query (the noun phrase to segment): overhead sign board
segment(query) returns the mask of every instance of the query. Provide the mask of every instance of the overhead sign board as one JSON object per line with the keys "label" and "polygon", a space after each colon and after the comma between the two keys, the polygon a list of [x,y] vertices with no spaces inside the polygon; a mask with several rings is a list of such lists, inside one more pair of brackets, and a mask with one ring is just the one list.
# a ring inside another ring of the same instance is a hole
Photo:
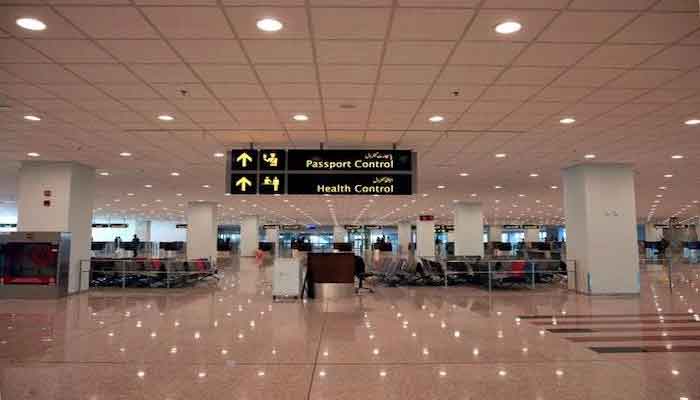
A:
{"label": "overhead sign board", "polygon": [[176,229],[186,229],[188,228],[188,224],[176,224]]}
{"label": "overhead sign board", "polygon": [[405,150],[317,150],[288,150],[288,170],[301,171],[373,171],[394,172],[399,171],[410,172],[413,168],[413,155],[411,151]]}
{"label": "overhead sign board", "polygon": [[264,225],[263,224],[263,229],[266,230],[275,229],[279,229],[280,227],[280,225],[268,224]]}
{"label": "overhead sign board", "polygon": [[362,226],[360,225],[344,225],[344,229],[348,231],[362,230]]}
{"label": "overhead sign board", "polygon": [[508,225],[503,225],[502,229],[520,229],[523,227],[520,225],[516,225],[510,224]]}
{"label": "overhead sign board", "polygon": [[454,225],[435,225],[435,232],[438,233],[442,233],[453,232],[454,230]]}
{"label": "overhead sign board", "polygon": [[434,220],[434,216],[432,215],[420,215],[419,217],[419,221],[432,221]]}
{"label": "overhead sign board", "polygon": [[408,195],[412,194],[412,180],[411,175],[381,174],[288,174],[288,180],[287,193],[294,195],[315,194],[322,195],[326,194],[333,195]]}
{"label": "overhead sign board", "polygon": [[539,229],[540,227],[539,225],[531,224],[523,224],[522,227],[524,229]]}
{"label": "overhead sign board", "polygon": [[305,226],[301,225],[282,225],[281,228],[283,230],[288,230],[286,231],[293,230],[303,230]]}
{"label": "overhead sign board", "polygon": [[291,194],[296,195],[414,195],[416,158],[413,152],[408,150],[332,150],[234,149],[229,153],[227,161],[227,193],[246,195],[254,194],[271,195]]}

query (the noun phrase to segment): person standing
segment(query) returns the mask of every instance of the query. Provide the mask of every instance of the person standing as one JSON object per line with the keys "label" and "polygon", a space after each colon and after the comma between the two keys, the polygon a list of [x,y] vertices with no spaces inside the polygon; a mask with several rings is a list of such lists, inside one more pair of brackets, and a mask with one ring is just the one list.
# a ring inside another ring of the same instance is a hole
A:
{"label": "person standing", "polygon": [[132,240],[133,252],[133,257],[137,257],[140,244],[140,240],[136,234],[135,233]]}

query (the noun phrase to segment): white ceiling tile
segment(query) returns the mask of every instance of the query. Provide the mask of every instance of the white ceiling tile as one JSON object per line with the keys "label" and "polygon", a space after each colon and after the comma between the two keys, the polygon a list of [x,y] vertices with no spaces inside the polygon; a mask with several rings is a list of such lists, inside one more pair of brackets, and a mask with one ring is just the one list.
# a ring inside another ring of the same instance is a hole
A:
{"label": "white ceiling tile", "polygon": [[538,40],[554,42],[564,42],[593,43],[602,41],[611,36],[638,14],[632,13],[626,13],[618,12],[614,13],[594,12],[564,12],[557,17],[554,21],[538,38]]}
{"label": "white ceiling tile", "polygon": [[113,58],[97,46],[87,40],[39,40],[33,39],[26,42],[57,62],[75,63],[88,62],[113,62]]}
{"label": "white ceiling tile", "polygon": [[697,14],[665,13],[647,13],[637,19],[618,34],[611,39],[611,42],[618,43],[646,43],[650,44],[661,43],[670,43],[680,39],[687,34],[700,28]]}
{"label": "white ceiling tile", "polygon": [[372,109],[374,113],[382,114],[383,113],[391,114],[394,113],[399,113],[412,114],[416,112],[421,103],[421,100],[392,100],[376,99]]}
{"label": "white ceiling tile", "polygon": [[199,77],[204,81],[208,83],[228,83],[256,83],[257,80],[251,68],[246,65],[205,64],[192,64],[191,66]]}
{"label": "white ceiling tile", "polygon": [[319,118],[320,116],[321,104],[319,99],[274,99],[273,102],[274,106],[279,113],[287,114],[290,119],[295,114],[302,112],[309,116],[311,118],[315,118],[314,114],[318,113]]}
{"label": "white ceiling tile", "polygon": [[128,69],[121,65],[117,64],[67,64],[66,67],[84,79],[92,83],[134,83],[138,82],[138,78],[131,73]]}
{"label": "white ceiling tile", "polygon": [[654,88],[660,86],[683,73],[681,71],[665,70],[634,70],[625,73],[617,79],[609,83],[608,87],[615,88]]}
{"label": "white ceiling tile", "polygon": [[673,80],[665,85],[663,86],[670,88],[680,88],[678,89],[687,88],[691,88],[700,89],[700,70],[696,70],[685,74]]}
{"label": "white ceiling tile", "polygon": [[255,68],[264,84],[271,83],[311,83],[316,82],[316,72],[313,65],[258,65]]}
{"label": "white ceiling tile", "polygon": [[548,87],[536,95],[533,100],[544,102],[574,102],[578,101],[595,90],[591,88],[569,87]]}
{"label": "white ceiling tile", "polygon": [[0,62],[6,63],[19,62],[25,63],[28,62],[49,62],[51,61],[37,51],[28,46],[16,39],[0,39]]}
{"label": "white ceiling tile", "polygon": [[[8,6],[4,5],[0,10],[0,31],[5,31],[16,37],[23,38],[41,38],[46,37],[46,33],[50,32],[52,39],[80,39],[85,37],[69,23],[49,7],[43,5],[39,6]],[[39,19],[44,22],[49,28],[45,31],[34,31],[23,29],[16,24],[16,19],[28,16]],[[2,3],[18,3],[16,2],[4,2]]]}
{"label": "white ceiling tile", "polygon": [[253,63],[310,63],[313,61],[310,41],[305,40],[278,40],[274,41],[266,40],[246,40],[242,42]]}
{"label": "white ceiling tile", "polygon": [[179,64],[133,64],[130,66],[132,70],[144,80],[150,83],[177,83],[198,82],[198,80],[186,65],[181,63]]}
{"label": "white ceiling tile", "polygon": [[505,70],[505,71],[495,83],[499,85],[545,85],[552,81],[565,70],[562,68],[556,67],[552,68],[530,67],[513,67]]}
{"label": "white ceiling tile", "polygon": [[570,1],[571,0],[528,0],[526,3],[521,0],[487,0],[483,6],[485,8],[506,8],[521,9],[525,8],[540,9],[558,9],[565,8]]}
{"label": "white ceiling tile", "polygon": [[423,84],[408,85],[394,84],[381,84],[377,87],[376,98],[381,99],[421,99],[425,97],[431,85]]}
{"label": "white ceiling tile", "polygon": [[384,64],[402,64],[425,65],[439,65],[444,63],[453,45],[451,42],[404,41],[400,42],[389,42],[384,59]]}
{"label": "white ceiling tile", "polygon": [[642,68],[665,68],[688,69],[692,69],[700,66],[700,46],[673,46],[652,57],[640,66]]}
{"label": "white ceiling tile", "polygon": [[400,8],[395,13],[393,20],[390,38],[392,40],[455,40],[459,38],[465,29],[468,23],[475,13],[471,10],[459,9],[448,9]]}
{"label": "white ceiling tile", "polygon": [[272,112],[272,106],[268,100],[232,100],[228,99],[223,102],[226,108],[234,112],[253,111],[259,111]]}
{"label": "white ceiling tile", "polygon": [[160,95],[147,86],[142,84],[102,84],[97,87],[99,87],[111,96],[121,99],[137,99],[160,98]]}
{"label": "white ceiling tile", "polygon": [[587,44],[569,44],[541,43],[533,43],[515,62],[516,65],[543,66],[569,66],[574,64],[596,46]]}
{"label": "white ceiling tile", "polygon": [[321,86],[324,99],[325,98],[354,99],[371,98],[373,90],[373,85],[349,84],[345,84],[325,83]]}
{"label": "white ceiling tile", "polygon": [[479,84],[489,84],[493,82],[503,70],[503,67],[480,66],[471,66],[451,65],[444,68],[439,78],[437,83],[456,83]]}
{"label": "white ceiling tile", "polygon": [[513,111],[520,107],[524,103],[517,101],[513,100],[491,101],[485,100],[472,103],[469,109],[468,113],[474,113],[497,114],[499,113],[504,115]]}
{"label": "white ceiling tile", "polygon": [[208,99],[213,98],[204,85],[197,83],[159,83],[152,85],[154,89],[158,91],[165,98],[173,100],[192,99]]}
{"label": "white ceiling tile", "polygon": [[624,10],[645,10],[657,0],[636,0],[614,1],[613,2],[606,0],[574,0],[572,4],[568,7],[571,9],[596,10],[606,11],[611,10],[617,11]]}
{"label": "white ceiling tile", "polygon": [[248,98],[264,98],[265,94],[260,86],[256,84],[223,83],[214,83],[209,85],[209,86],[217,97],[223,99]]}
{"label": "white ceiling tile", "polygon": [[440,66],[395,66],[390,65],[382,67],[379,82],[392,84],[397,83],[413,83],[417,84],[432,83],[440,70]]}
{"label": "white ceiling tile", "polygon": [[171,40],[170,42],[178,52],[187,62],[194,63],[216,63],[245,64],[246,60],[240,47],[237,41],[233,40],[222,40],[208,39],[206,40]]}
{"label": "white ceiling tile", "polygon": [[567,87],[600,87],[624,73],[624,70],[617,69],[589,68],[573,68],[568,70],[552,84],[552,86]]}
{"label": "white ceiling tile", "polygon": [[233,38],[233,35],[224,15],[218,8],[208,7],[144,7],[142,9],[150,21],[166,38],[181,39],[224,39]]}
{"label": "white ceiling tile", "polygon": [[[465,38],[466,40],[475,41],[510,41],[514,39],[518,41],[524,42],[533,40],[547,25],[557,13],[551,10],[540,10],[536,11],[530,10],[498,9],[500,10],[483,10],[479,12],[474,22],[470,28]],[[514,35],[502,35],[495,32],[494,28],[501,22],[512,20],[517,21],[522,24],[522,29]]]}
{"label": "white ceiling tile", "polygon": [[286,84],[265,84],[265,87],[270,97],[274,99],[314,99],[319,97],[319,90],[317,85],[309,83],[290,83]]}
{"label": "white ceiling tile", "polygon": [[56,64],[6,64],[1,67],[16,76],[28,82],[35,83],[80,83],[81,79],[69,71]]}
{"label": "white ceiling tile", "polygon": [[662,46],[640,45],[603,45],[588,55],[581,61],[580,65],[588,67],[632,67],[640,63],[662,49]]}
{"label": "white ceiling tile", "polygon": [[525,43],[495,42],[472,42],[464,41],[458,46],[450,60],[450,64],[492,65],[507,65],[516,57],[525,46]]}
{"label": "white ceiling tile", "polygon": [[316,45],[318,62],[324,64],[379,64],[382,51],[382,42],[378,41],[347,41],[335,40],[331,41],[328,40],[324,41],[318,41]]}
{"label": "white ceiling tile", "polygon": [[[459,100],[427,100],[419,110],[424,113],[440,114],[444,112],[456,113],[465,111],[471,103],[466,101]],[[375,103],[375,108],[377,106]]]}
{"label": "white ceiling tile", "polygon": [[486,86],[480,85],[474,85],[454,84],[444,85],[440,84],[434,86],[429,95],[430,100],[441,100],[470,101],[474,100],[480,96],[486,88]]}
{"label": "white ceiling tile", "polygon": [[589,103],[623,103],[632,100],[632,99],[645,93],[645,90],[641,89],[600,89],[586,97],[582,102]]}
{"label": "white ceiling tile", "polygon": [[314,28],[314,36],[318,39],[384,39],[388,26],[390,12],[390,8],[346,8],[342,9],[334,8],[312,8],[311,12]]}
{"label": "white ceiling tile", "polygon": [[691,12],[698,12],[698,6],[694,0],[661,0],[654,6],[653,10],[664,11]]}
{"label": "white ceiling tile", "polygon": [[321,82],[332,83],[374,83],[376,79],[378,67],[373,65],[364,66],[342,65],[330,65],[322,64],[318,66],[320,79]]}
{"label": "white ceiling tile", "polygon": [[479,4],[480,0],[398,0],[399,6],[404,7],[431,7],[438,8],[436,7],[455,8],[474,8]]}
{"label": "white ceiling tile", "polygon": [[694,95],[697,94],[697,89],[656,89],[634,100],[634,102],[641,103],[674,103]]}
{"label": "white ceiling tile", "polygon": [[[270,2],[266,2],[264,6],[256,7],[234,7],[226,8],[227,14],[233,25],[238,37],[245,39],[301,39],[309,37],[306,9],[297,7],[276,7]],[[283,25],[283,29],[277,32],[266,32],[258,30],[255,22],[265,18],[274,18],[280,21]],[[293,6],[290,0],[283,0],[278,4],[288,6]],[[253,2],[240,2],[248,6],[253,5]],[[228,1],[224,4],[230,4]]]}
{"label": "white ceiling tile", "polygon": [[170,63],[180,61],[177,57],[167,45],[162,40],[139,40],[137,44],[131,40],[102,40],[98,42],[117,58],[122,61],[128,63]]}
{"label": "white ceiling tile", "polygon": [[0,93],[18,99],[27,99],[32,98],[41,99],[57,97],[55,95],[37,86],[22,83],[18,84],[8,83],[0,84]]}
{"label": "white ceiling tile", "polygon": [[136,8],[130,7],[91,7],[79,6],[77,7],[57,7],[58,11],[88,35],[93,38],[104,39],[154,39],[158,38],[158,34],[148,23],[144,17],[140,14]]}
{"label": "white ceiling tile", "polygon": [[490,86],[484,93],[481,98],[483,101],[523,101],[532,96],[540,90],[540,87],[526,86]]}

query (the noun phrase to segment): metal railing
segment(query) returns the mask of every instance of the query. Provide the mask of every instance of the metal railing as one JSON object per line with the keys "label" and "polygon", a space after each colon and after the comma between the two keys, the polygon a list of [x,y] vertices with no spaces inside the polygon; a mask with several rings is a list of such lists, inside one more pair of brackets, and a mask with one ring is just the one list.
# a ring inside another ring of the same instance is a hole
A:
{"label": "metal railing", "polygon": [[217,270],[209,259],[187,260],[165,259],[118,259],[102,258],[100,259],[81,260],[81,280],[88,280],[81,282],[81,287],[97,288],[116,287],[164,288],[183,287],[209,277],[217,278]]}

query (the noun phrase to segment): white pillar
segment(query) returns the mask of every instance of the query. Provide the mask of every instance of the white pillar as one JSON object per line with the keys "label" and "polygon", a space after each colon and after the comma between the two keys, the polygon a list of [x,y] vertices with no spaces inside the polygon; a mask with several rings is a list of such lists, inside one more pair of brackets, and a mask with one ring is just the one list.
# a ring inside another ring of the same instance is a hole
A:
{"label": "white pillar", "polygon": [[472,203],[460,203],[456,205],[454,215],[455,228],[454,233],[454,252],[455,256],[484,256],[483,233],[483,218],[482,205],[479,201]]}
{"label": "white pillar", "polygon": [[398,224],[397,230],[399,246],[398,250],[400,254],[402,253],[406,253],[409,251],[411,240],[411,234],[412,228],[410,222],[402,222]]}
{"label": "white pillar", "polygon": [[652,242],[659,241],[661,234],[660,234],[658,229],[656,228],[654,223],[649,223],[645,224],[645,241]]}
{"label": "white pillar", "polygon": [[240,231],[240,256],[249,257],[254,257],[258,248],[259,239],[258,230],[258,216],[244,216],[241,218]]}
{"label": "white pillar", "polygon": [[187,259],[195,259],[206,258],[211,260],[214,265],[217,259],[217,207],[216,203],[210,202],[189,202],[187,212],[187,222],[188,226],[187,233]]}
{"label": "white pillar", "polygon": [[527,243],[536,242],[540,242],[539,234],[540,230],[538,229],[525,229],[524,241]]}
{"label": "white pillar", "polygon": [[[582,164],[563,169],[564,193],[564,203],[566,215],[567,243],[567,259],[576,260],[578,291],[596,294],[640,293],[639,266],[637,241],[634,172],[629,164]],[[574,281],[570,275],[569,282],[571,288]]]}
{"label": "white pillar", "polygon": [[83,290],[88,290],[89,279],[81,279],[80,261],[90,259],[92,217],[95,186],[95,172],[94,168],[71,162],[23,162],[19,171],[17,199],[18,231],[42,231],[67,232],[71,233],[70,260],[68,283],[68,294]]}
{"label": "white pillar", "polygon": [[135,233],[139,238],[143,242],[151,242],[151,221],[136,220],[135,223]]}
{"label": "white pillar", "polygon": [[502,227],[499,225],[490,224],[492,225],[489,225],[488,236],[488,241],[491,242],[501,242]]}
{"label": "white pillar", "polygon": [[346,229],[342,226],[334,226],[333,229],[333,242],[336,243],[343,243],[347,242],[346,233]]}
{"label": "white pillar", "polygon": [[269,228],[265,230],[265,240],[273,244],[273,250],[275,255],[279,254],[278,253],[279,232],[279,228]]}
{"label": "white pillar", "polygon": [[435,257],[435,241],[434,222],[433,220],[421,221],[420,217],[416,224],[416,256],[430,258]]}

